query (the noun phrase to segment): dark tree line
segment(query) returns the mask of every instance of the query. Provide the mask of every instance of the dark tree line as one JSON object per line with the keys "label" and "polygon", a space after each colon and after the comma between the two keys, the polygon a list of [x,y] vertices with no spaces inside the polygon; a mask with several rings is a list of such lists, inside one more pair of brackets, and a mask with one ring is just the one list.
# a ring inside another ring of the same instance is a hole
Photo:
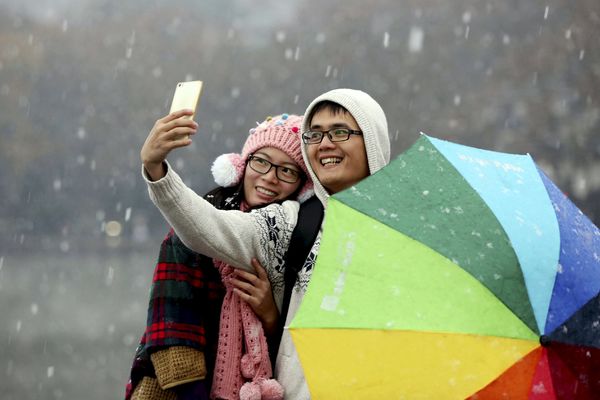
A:
{"label": "dark tree line", "polygon": [[166,224],[149,202],[139,171],[139,149],[154,121],[166,113],[176,81],[199,78],[206,82],[198,116],[200,132],[193,147],[173,154],[173,161],[197,190],[206,191],[212,186],[209,168],[216,155],[237,150],[249,128],[269,114],[284,112],[302,113],[308,101],[326,89],[345,86],[366,90],[379,100],[387,112],[395,155],[410,145],[422,131],[434,136],[492,150],[531,154],[574,202],[598,223],[600,218],[600,49],[600,6],[596,0],[531,2],[507,1],[375,1],[317,2],[309,0],[281,3],[272,2],[260,9],[246,0],[177,3],[132,1],[122,4],[107,0],[79,3],[51,18],[32,14],[7,4],[0,6],[0,175],[1,202],[0,229],[7,245],[51,246],[63,239],[94,241],[103,238],[103,221],[121,220],[128,236],[135,218],[141,218],[156,237],[163,235]]}

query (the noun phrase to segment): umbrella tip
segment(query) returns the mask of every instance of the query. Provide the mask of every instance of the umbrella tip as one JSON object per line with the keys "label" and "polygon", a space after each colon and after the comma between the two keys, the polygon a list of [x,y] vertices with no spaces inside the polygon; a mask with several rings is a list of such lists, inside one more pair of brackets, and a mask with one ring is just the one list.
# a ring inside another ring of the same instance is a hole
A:
{"label": "umbrella tip", "polygon": [[551,341],[549,336],[545,335],[541,335],[539,340],[542,347],[547,347],[549,346]]}

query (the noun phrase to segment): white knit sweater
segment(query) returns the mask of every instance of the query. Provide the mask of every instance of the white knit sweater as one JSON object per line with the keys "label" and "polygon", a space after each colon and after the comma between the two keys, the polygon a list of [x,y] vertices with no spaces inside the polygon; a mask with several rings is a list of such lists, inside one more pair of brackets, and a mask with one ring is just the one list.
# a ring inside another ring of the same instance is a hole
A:
{"label": "white knit sweater", "polygon": [[232,266],[254,272],[250,262],[253,257],[258,259],[266,269],[271,283],[276,304],[280,310],[283,294],[283,258],[288,248],[292,232],[296,224],[299,206],[296,201],[286,201],[281,204],[272,204],[261,209],[244,212],[233,210],[219,210],[185,185],[177,174],[167,162],[167,175],[158,181],[150,181],[142,167],[142,173],[147,184],[150,197],[185,245],[194,251],[222,261]]}

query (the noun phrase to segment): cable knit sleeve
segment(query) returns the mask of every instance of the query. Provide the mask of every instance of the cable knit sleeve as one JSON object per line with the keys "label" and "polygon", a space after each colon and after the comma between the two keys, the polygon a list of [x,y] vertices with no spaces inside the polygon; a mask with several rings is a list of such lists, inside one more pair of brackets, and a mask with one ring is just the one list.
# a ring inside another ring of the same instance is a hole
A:
{"label": "cable knit sleeve", "polygon": [[296,201],[286,201],[281,204],[272,204],[266,207],[246,213],[234,210],[218,210],[183,183],[183,181],[167,162],[167,175],[158,181],[150,181],[142,167],[142,174],[147,184],[151,199],[175,231],[184,244],[194,251],[223,261],[232,266],[254,272],[250,262],[253,257],[258,259],[267,270],[274,291],[279,298],[279,286],[283,287],[283,259],[289,245],[292,232],[296,224],[299,206]]}

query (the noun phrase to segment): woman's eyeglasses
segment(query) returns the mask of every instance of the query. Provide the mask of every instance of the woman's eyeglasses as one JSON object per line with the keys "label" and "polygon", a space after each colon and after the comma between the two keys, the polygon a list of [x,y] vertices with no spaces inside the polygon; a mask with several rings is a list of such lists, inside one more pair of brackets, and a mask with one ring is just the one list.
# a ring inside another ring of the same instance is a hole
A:
{"label": "woman's eyeglasses", "polygon": [[280,180],[287,183],[295,183],[302,178],[302,172],[294,169],[290,167],[286,166],[277,165],[271,162],[260,157],[251,154],[248,158],[248,165],[255,171],[261,174],[266,174],[274,167],[276,171],[276,177]]}

